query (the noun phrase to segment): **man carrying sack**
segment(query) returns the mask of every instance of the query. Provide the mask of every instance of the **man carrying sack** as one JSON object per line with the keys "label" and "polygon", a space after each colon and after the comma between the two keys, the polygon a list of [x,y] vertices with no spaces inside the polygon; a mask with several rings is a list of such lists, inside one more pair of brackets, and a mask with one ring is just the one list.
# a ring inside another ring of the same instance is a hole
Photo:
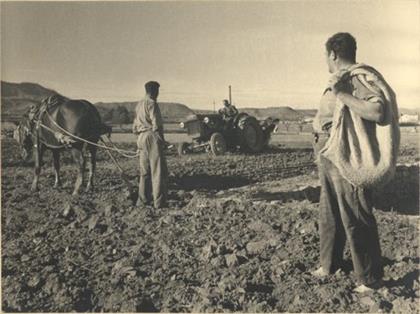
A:
{"label": "man carrying sack", "polygon": [[322,276],[334,273],[342,266],[345,241],[349,241],[354,270],[358,281],[357,293],[379,288],[382,284],[383,271],[381,263],[381,253],[377,225],[372,210],[371,190],[388,182],[393,176],[395,171],[400,139],[398,120],[398,112],[395,94],[378,71],[367,65],[356,63],[356,41],[350,33],[337,33],[326,41],[326,53],[328,68],[332,76],[321,100],[320,108],[314,120],[314,129],[318,136],[315,146],[321,184],[320,217],[320,255],[321,267],[312,274],[316,276]]}

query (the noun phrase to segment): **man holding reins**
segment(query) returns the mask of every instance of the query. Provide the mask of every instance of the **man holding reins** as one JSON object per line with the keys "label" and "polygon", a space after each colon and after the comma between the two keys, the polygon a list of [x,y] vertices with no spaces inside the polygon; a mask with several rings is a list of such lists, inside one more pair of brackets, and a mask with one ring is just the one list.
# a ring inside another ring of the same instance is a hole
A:
{"label": "man holding reins", "polygon": [[133,133],[138,135],[137,143],[140,153],[140,169],[139,192],[137,206],[149,205],[153,202],[154,208],[162,208],[167,206],[168,173],[166,160],[164,152],[165,145],[162,116],[157,102],[157,98],[159,94],[159,83],[154,81],[150,81],[145,84],[146,95],[138,104],[135,111],[135,118],[133,124]]}

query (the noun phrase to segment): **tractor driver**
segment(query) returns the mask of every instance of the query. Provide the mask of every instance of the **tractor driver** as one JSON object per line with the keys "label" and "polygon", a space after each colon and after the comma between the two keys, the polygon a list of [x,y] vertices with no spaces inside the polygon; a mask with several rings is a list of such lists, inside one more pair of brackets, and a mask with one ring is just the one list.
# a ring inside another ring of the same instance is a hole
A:
{"label": "tractor driver", "polygon": [[223,108],[219,109],[219,114],[222,115],[224,120],[229,121],[233,119],[238,113],[238,111],[235,106],[231,105],[226,99],[224,100],[223,101]]}

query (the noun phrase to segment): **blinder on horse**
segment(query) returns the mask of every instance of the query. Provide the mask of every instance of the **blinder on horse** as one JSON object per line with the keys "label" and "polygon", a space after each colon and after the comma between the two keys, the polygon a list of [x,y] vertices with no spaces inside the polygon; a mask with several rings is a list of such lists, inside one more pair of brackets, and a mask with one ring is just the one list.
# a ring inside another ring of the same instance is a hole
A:
{"label": "blinder on horse", "polygon": [[[57,106],[69,100],[61,95],[53,95],[43,100],[40,104],[35,104],[30,107],[29,111],[18,127],[15,138],[20,145],[28,144],[32,145],[33,140],[35,143],[34,147],[37,147],[38,143],[43,144],[49,148],[53,149],[70,148],[70,145],[75,142],[72,138],[58,131],[53,130],[47,126],[42,122],[44,115],[47,115],[48,119],[52,119],[49,113],[54,110]],[[48,143],[44,140],[40,138],[40,130],[41,128],[53,135],[58,142],[58,146],[52,143]]]}
{"label": "blinder on horse", "polygon": [[21,148],[21,155],[23,160],[28,160],[31,155],[32,151],[33,143],[31,134],[30,125],[27,120],[26,117],[17,127],[14,131],[13,136],[13,137],[18,143]]}

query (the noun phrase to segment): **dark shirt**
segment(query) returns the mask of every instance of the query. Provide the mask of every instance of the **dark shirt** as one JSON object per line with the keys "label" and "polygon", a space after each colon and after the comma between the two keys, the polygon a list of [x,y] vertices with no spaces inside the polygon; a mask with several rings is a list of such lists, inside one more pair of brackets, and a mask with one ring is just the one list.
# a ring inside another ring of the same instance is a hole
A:
{"label": "dark shirt", "polygon": [[219,112],[222,115],[228,117],[233,117],[237,115],[238,113],[238,111],[235,106],[231,105],[227,106],[226,106],[220,109]]}

